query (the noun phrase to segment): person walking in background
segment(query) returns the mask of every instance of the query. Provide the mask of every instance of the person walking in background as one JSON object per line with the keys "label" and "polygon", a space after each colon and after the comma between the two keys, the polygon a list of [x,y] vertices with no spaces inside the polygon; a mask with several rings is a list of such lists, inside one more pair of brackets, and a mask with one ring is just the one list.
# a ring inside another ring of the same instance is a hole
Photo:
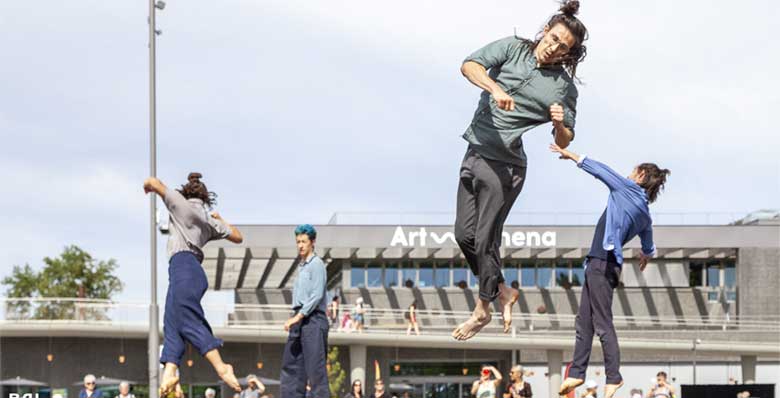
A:
{"label": "person walking in background", "polygon": [[618,286],[623,262],[622,247],[636,236],[640,236],[641,246],[639,270],[643,272],[650,258],[656,255],[649,205],[655,201],[665,185],[669,170],[662,169],[653,163],[643,163],[635,167],[627,178],[622,176],[607,166],[586,156],[582,156],[564,149],[552,143],[549,148],[562,159],[574,161],[579,167],[605,184],[610,190],[607,206],[596,225],[591,248],[585,260],[585,281],[582,287],[580,304],[576,318],[576,329],[574,353],[568,375],[560,387],[559,394],[565,395],[583,383],[591,353],[593,336],[597,334],[600,340],[604,358],[606,378],[605,398],[611,398],[624,383],[620,372],[620,351],[613,322],[612,303],[614,289]]}
{"label": "person walking in background", "polygon": [[292,308],[295,314],[284,323],[284,330],[289,333],[282,356],[281,379],[281,396],[285,398],[305,398],[307,382],[311,387],[311,396],[315,398],[330,398],[330,393],[326,368],[326,359],[329,324],[326,314],[327,301],[326,294],[327,273],[325,264],[319,256],[315,254],[315,245],[317,237],[317,231],[311,224],[298,225],[294,232],[298,252],[297,267],[297,275],[293,287]]}
{"label": "person walking in background", "polygon": [[364,301],[362,297],[358,297],[352,311],[354,316],[352,316],[354,329],[361,333],[362,333],[364,329],[365,315],[366,309],[365,311]]}
{"label": "person walking in background", "polygon": [[232,366],[223,362],[218,349],[223,344],[222,340],[215,337],[203,311],[201,300],[208,288],[208,280],[201,264],[204,258],[202,247],[211,240],[226,239],[234,243],[241,243],[243,239],[240,231],[225,221],[215,212],[209,214],[208,209],[214,205],[216,194],[210,192],[201,180],[202,174],[193,172],[188,175],[188,182],[178,190],[169,188],[158,179],[153,177],[146,179],[143,186],[145,193],[155,193],[161,197],[169,213],[172,226],[167,245],[169,260],[169,283],[164,312],[164,338],[162,354],[160,360],[164,367],[159,393],[162,397],[175,388],[179,381],[178,371],[187,341],[200,352],[211,364],[221,379],[233,390],[240,391],[240,386],[234,374]]}
{"label": "person walking in background", "polygon": [[96,378],[93,374],[88,374],[84,377],[83,382],[84,388],[80,390],[79,394],[79,398],[102,398],[103,394],[102,391],[97,388],[96,383]]}
{"label": "person walking in background", "polygon": [[511,398],[532,397],[533,393],[530,384],[524,381],[524,371],[522,365],[514,365],[510,371],[510,382],[503,396],[505,398]]}
{"label": "person walking in background", "polygon": [[502,375],[493,365],[484,365],[481,371],[480,378],[472,383],[471,394],[478,398],[496,398],[496,392],[502,381]]}
{"label": "person walking in background", "polygon": [[331,323],[331,328],[338,328],[339,324],[339,314],[340,300],[338,295],[334,295],[328,307],[328,316]]}
{"label": "person walking in background", "polygon": [[405,317],[408,323],[406,334],[410,336],[412,329],[414,330],[416,335],[420,335],[418,322],[417,317],[417,303],[415,299],[410,305],[405,313]]}

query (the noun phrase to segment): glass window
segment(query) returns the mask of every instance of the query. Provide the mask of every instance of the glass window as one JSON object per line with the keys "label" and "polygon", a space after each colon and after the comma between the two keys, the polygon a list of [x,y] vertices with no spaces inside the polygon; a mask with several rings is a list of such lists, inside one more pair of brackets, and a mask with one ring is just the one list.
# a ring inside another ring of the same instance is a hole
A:
{"label": "glass window", "polygon": [[450,287],[450,266],[449,262],[437,262],[435,270],[435,287]]}
{"label": "glass window", "polygon": [[398,277],[399,269],[399,263],[385,263],[384,282],[384,287],[399,287],[399,275]]}
{"label": "glass window", "polygon": [[570,267],[568,262],[558,262],[555,267],[555,272],[554,270],[555,278],[555,286],[563,287],[567,288],[571,286],[569,277]]}
{"label": "glass window", "polygon": [[728,290],[724,293],[726,293],[726,300],[729,302],[735,302],[736,300],[736,291],[734,290]]}
{"label": "glass window", "polygon": [[454,263],[452,272],[453,274],[452,280],[454,286],[464,288],[468,287],[468,276],[471,272],[466,266],[461,263]]}
{"label": "glass window", "polygon": [[539,287],[546,288],[551,286],[553,272],[553,268],[551,263],[544,262],[537,264],[537,286]]}
{"label": "glass window", "polygon": [[585,280],[585,270],[581,263],[572,263],[571,284],[573,286],[582,286]]}
{"label": "glass window", "polygon": [[366,286],[370,288],[378,287],[382,287],[382,269],[381,264],[377,263],[370,263],[366,269]]}
{"label": "glass window", "polygon": [[689,265],[689,287],[698,287],[703,286],[703,271],[704,267],[702,263],[695,262],[691,262]]}
{"label": "glass window", "polygon": [[711,262],[707,264],[707,286],[712,287],[720,287],[720,272],[721,268],[720,263],[716,262]]}
{"label": "glass window", "polygon": [[479,281],[478,277],[473,274],[469,268],[468,276],[469,274],[469,287],[473,288],[477,288],[479,285]]}
{"label": "glass window", "polygon": [[365,287],[365,263],[352,263],[350,273],[351,283],[351,287],[358,288]]}
{"label": "glass window", "polygon": [[518,284],[519,276],[517,265],[518,264],[509,262],[504,264],[502,270],[505,281],[505,285],[510,286]]}
{"label": "glass window", "polygon": [[531,287],[536,286],[535,277],[535,267],[534,263],[529,262],[525,262],[521,264],[520,275],[521,283],[519,284],[523,287]]}
{"label": "glass window", "polygon": [[729,288],[736,287],[736,270],[734,262],[729,262],[724,265],[724,286]]}
{"label": "glass window", "polygon": [[402,266],[402,276],[403,286],[410,288],[415,287],[417,282],[417,270],[412,262],[405,262]]}
{"label": "glass window", "polygon": [[419,287],[434,287],[434,282],[433,274],[434,272],[433,263],[429,262],[420,263],[419,268],[418,281]]}

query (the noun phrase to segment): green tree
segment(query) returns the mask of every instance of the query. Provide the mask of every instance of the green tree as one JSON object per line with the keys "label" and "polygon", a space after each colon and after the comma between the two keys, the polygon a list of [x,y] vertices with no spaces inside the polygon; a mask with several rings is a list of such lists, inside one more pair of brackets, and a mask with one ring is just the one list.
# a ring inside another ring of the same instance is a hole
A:
{"label": "green tree", "polygon": [[331,396],[331,398],[338,398],[344,393],[343,389],[343,385],[346,378],[346,373],[339,361],[339,351],[338,347],[334,346],[329,349],[327,356],[327,371]]}
{"label": "green tree", "polygon": [[[27,263],[24,267],[14,266],[11,276],[5,277],[0,283],[7,286],[6,296],[10,298],[51,298],[55,297],[66,298],[109,299],[115,294],[121,292],[123,285],[114,272],[118,266],[115,260],[101,261],[94,259],[90,254],[74,245],[66,247],[60,256],[52,258],[46,256],[43,260],[45,265],[40,272],[34,271]],[[66,319],[77,317],[84,319],[106,319],[105,310],[98,308],[76,308],[73,302],[45,302],[39,305],[33,305],[27,301],[9,302],[7,309],[7,316],[17,319]]]}

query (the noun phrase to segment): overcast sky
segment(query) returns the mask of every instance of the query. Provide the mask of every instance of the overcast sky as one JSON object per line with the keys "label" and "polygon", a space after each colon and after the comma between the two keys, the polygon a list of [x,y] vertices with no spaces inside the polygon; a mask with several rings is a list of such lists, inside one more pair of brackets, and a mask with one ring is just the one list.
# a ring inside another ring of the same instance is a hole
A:
{"label": "overcast sky", "polygon": [[[467,144],[459,137],[469,122],[480,93],[458,73],[462,58],[481,46],[515,31],[532,37],[557,7],[553,1],[413,1],[169,0],[157,20],[163,33],[158,42],[158,175],[171,186],[184,182],[189,171],[201,171],[210,189],[219,193],[219,213],[234,223],[324,223],[334,211],[454,211],[458,168]],[[125,0],[0,2],[0,135],[1,207],[6,211],[0,234],[0,275],[5,276],[16,263],[40,267],[42,257],[58,255],[66,244],[77,244],[100,259],[117,258],[126,288],[119,299],[148,300],[148,201],[140,186],[148,172],[148,68],[146,2]],[[578,68],[581,79],[576,138],[571,148],[601,160],[626,173],[639,161],[654,161],[673,171],[666,190],[653,209],[659,212],[738,212],[780,207],[780,166],[776,120],[780,89],[775,70],[780,61],[778,46],[770,41],[779,15],[777,1],[672,1],[634,2],[602,0],[584,2],[580,16],[590,30],[587,60]],[[520,211],[600,212],[606,201],[605,189],[582,172],[548,154],[549,125],[527,133],[528,181],[514,209]],[[161,250],[160,285],[165,289],[167,275]]]}

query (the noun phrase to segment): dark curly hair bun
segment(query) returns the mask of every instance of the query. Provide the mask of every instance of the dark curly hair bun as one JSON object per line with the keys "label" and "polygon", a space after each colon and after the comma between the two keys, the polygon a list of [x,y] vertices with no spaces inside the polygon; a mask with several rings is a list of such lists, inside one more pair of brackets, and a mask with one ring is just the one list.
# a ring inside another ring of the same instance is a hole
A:
{"label": "dark curly hair bun", "polygon": [[199,183],[201,178],[202,178],[202,174],[197,172],[190,172],[188,176],[188,182],[197,183]]}
{"label": "dark curly hair bun", "polygon": [[570,0],[564,2],[559,9],[560,12],[566,16],[573,17],[578,14],[579,9],[580,5],[580,2],[576,0]]}

